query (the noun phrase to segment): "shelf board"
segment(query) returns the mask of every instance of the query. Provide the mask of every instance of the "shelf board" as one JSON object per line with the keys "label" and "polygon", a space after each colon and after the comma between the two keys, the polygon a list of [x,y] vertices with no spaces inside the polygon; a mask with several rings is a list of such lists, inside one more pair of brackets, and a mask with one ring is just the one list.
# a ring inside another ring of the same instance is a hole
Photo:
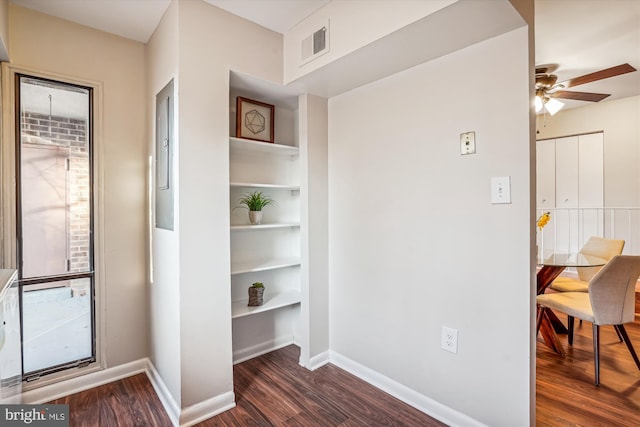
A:
{"label": "shelf board", "polygon": [[297,185],[289,185],[273,184],[257,183],[235,182],[230,182],[230,187],[234,188],[258,188],[265,189],[286,190],[299,191],[301,186]]}
{"label": "shelf board", "polygon": [[266,261],[260,261],[237,263],[231,265],[231,275],[236,275],[254,272],[258,272],[278,269],[298,266],[302,263],[299,257],[291,257],[289,258],[273,259]]}
{"label": "shelf board", "polygon": [[269,224],[261,224],[253,225],[249,224],[243,225],[231,225],[230,229],[233,231],[261,230],[271,229],[286,228],[293,228],[300,227],[300,223],[273,223]]}
{"label": "shelf board", "polygon": [[299,147],[287,145],[264,142],[256,141],[240,138],[230,137],[230,148],[232,151],[236,150],[244,152],[265,153],[283,156],[293,156],[291,157],[299,156]]}
{"label": "shelf board", "polygon": [[262,306],[252,307],[247,306],[248,299],[232,302],[232,318],[237,318],[251,315],[273,310],[292,305],[299,304],[301,300],[301,295],[299,291],[294,291],[272,294],[271,295],[268,290],[265,290],[264,303]]}

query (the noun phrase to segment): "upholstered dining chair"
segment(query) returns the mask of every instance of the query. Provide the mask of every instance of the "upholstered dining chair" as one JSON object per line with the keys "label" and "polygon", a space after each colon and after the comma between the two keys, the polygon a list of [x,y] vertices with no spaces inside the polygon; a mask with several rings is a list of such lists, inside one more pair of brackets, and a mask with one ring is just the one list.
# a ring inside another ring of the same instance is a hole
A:
{"label": "upholstered dining chair", "polygon": [[635,286],[640,273],[640,256],[618,255],[610,260],[592,279],[589,283],[588,292],[570,292],[546,293],[537,296],[538,311],[537,330],[539,330],[542,317],[547,309],[557,310],[565,313],[569,316],[568,335],[569,346],[573,344],[574,317],[593,323],[593,336],[595,384],[599,386],[599,327],[603,325],[613,325],[626,344],[639,370],[640,362],[623,324],[634,321],[635,301]]}
{"label": "upholstered dining chair", "polygon": [[[602,267],[576,267],[578,278],[563,277],[561,276],[555,279],[549,288],[559,292],[588,292],[589,282]],[[624,240],[609,239],[593,236],[591,236],[579,252],[585,255],[589,255],[609,260],[616,255],[621,255],[625,244]]]}

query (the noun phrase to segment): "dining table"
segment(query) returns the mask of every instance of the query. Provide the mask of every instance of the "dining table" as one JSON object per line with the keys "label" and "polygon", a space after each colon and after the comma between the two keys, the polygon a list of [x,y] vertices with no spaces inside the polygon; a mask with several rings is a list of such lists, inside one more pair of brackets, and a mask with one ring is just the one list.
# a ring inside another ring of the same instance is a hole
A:
{"label": "dining table", "polygon": [[[538,257],[537,263],[539,268],[536,275],[537,281],[537,294],[539,295],[545,292],[555,279],[568,267],[597,267],[605,265],[607,261],[606,259],[590,255],[586,255],[581,253],[547,253]],[[559,318],[550,310],[545,310],[544,314],[540,315],[541,310],[538,306],[537,315],[537,327],[545,343],[558,354],[565,355],[564,349],[557,335],[559,333],[567,334],[568,330]]]}

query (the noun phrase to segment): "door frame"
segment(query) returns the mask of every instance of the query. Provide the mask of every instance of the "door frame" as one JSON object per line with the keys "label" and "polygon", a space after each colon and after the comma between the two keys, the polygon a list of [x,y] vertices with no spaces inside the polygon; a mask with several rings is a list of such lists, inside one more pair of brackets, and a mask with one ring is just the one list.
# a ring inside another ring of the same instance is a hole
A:
{"label": "door frame", "polygon": [[49,72],[43,72],[38,70],[2,62],[2,84],[1,88],[2,108],[0,155],[0,183],[2,190],[2,207],[0,211],[0,237],[2,241],[0,248],[0,263],[2,268],[17,269],[17,225],[16,210],[17,196],[16,145],[16,104],[15,93],[16,75],[21,74],[91,88],[93,92],[93,137],[92,141],[93,163],[93,230],[95,306],[95,318],[96,362],[85,366],[49,374],[36,380],[23,384],[23,391],[37,388],[105,369],[105,351],[106,333],[104,325],[105,311],[104,285],[105,281],[104,244],[104,200],[103,196],[104,170],[103,164],[104,152],[102,141],[103,129],[103,83]]}

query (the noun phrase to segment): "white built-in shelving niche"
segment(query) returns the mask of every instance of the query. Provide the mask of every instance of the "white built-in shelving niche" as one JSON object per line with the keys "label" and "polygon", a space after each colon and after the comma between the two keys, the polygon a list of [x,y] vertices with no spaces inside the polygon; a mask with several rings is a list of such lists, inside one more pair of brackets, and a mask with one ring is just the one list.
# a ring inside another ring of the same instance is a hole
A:
{"label": "white built-in shelving niche", "polygon": [[[231,256],[231,301],[233,324],[233,353],[235,364],[271,350],[299,341],[301,292],[300,169],[298,134],[298,106],[297,95],[287,92],[286,88],[264,82],[232,71],[230,77],[229,105],[230,109],[229,144],[229,193]],[[235,108],[237,95],[275,105],[275,142],[271,143],[235,138]],[[264,208],[262,223],[254,226],[249,223],[247,209],[237,208],[238,200],[242,195],[257,190],[275,200],[275,205]],[[256,280],[265,284],[264,305],[257,307],[248,307],[248,287]]]}

